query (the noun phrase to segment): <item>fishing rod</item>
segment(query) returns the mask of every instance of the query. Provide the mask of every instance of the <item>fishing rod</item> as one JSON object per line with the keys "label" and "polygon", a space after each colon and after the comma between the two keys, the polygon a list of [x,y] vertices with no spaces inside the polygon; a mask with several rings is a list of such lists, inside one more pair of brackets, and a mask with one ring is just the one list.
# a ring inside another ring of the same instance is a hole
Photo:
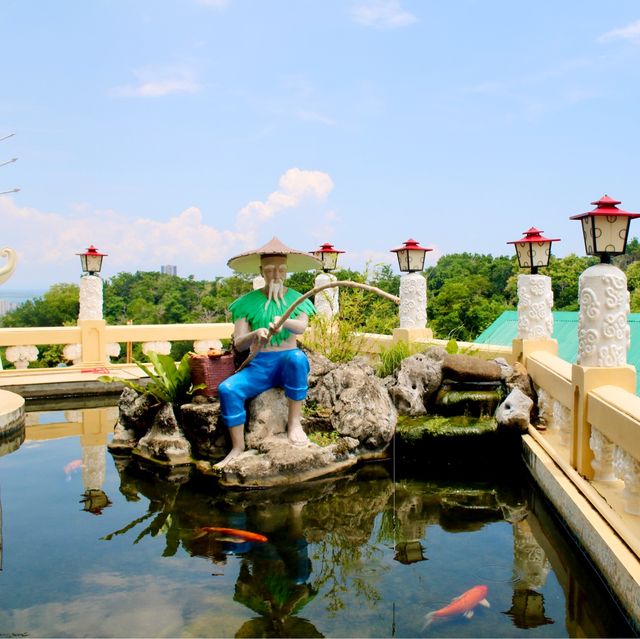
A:
{"label": "fishing rod", "polygon": [[400,298],[385,291],[377,287],[348,280],[325,283],[315,287],[296,300],[269,330],[266,338],[260,340],[256,348],[252,351],[238,368],[236,372],[241,371],[257,354],[261,350],[262,346],[270,340],[279,331],[298,305],[307,299],[328,288],[337,287],[358,288],[375,293],[400,305]]}

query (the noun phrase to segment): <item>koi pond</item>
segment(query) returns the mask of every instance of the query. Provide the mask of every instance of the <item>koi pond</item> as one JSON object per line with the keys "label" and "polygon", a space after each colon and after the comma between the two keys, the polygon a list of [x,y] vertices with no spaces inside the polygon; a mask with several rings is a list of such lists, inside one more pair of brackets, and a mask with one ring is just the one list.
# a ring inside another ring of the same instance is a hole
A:
{"label": "koi pond", "polygon": [[636,636],[609,593],[523,470],[499,476],[429,477],[394,461],[365,465],[356,473],[278,490],[233,492],[224,490],[184,468],[171,470],[145,466],[129,457],[114,457],[106,447],[117,415],[114,407],[29,411],[25,433],[18,440],[1,442],[0,493],[2,516],[0,636],[59,637],[612,637]]}

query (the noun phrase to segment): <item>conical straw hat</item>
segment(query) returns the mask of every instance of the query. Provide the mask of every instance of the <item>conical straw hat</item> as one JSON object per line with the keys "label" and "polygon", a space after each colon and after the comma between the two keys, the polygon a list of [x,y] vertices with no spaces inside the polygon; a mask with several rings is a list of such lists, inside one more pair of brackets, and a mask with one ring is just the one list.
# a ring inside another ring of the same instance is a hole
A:
{"label": "conical straw hat", "polygon": [[281,255],[287,257],[287,271],[292,272],[306,271],[313,269],[318,269],[322,267],[321,261],[309,253],[296,250],[286,246],[278,238],[273,237],[268,243],[257,249],[243,253],[229,259],[227,263],[229,267],[239,272],[246,273],[259,273],[261,257],[267,255]]}

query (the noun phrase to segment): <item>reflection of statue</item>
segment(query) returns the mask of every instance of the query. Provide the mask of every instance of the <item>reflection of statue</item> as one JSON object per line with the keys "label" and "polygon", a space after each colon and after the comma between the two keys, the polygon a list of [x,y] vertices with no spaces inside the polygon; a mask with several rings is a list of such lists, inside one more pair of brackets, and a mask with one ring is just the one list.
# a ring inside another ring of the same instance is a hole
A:
{"label": "reflection of statue", "polygon": [[274,238],[268,244],[256,250],[239,255],[229,260],[229,266],[240,272],[254,273],[259,270],[265,281],[264,286],[243,296],[230,305],[230,309],[234,323],[234,345],[237,351],[260,350],[247,366],[223,382],[218,389],[222,416],[229,429],[232,446],[231,451],[216,467],[221,468],[245,451],[244,430],[246,419],[244,402],[273,387],[282,386],[288,399],[287,433],[290,442],[297,446],[306,446],[308,440],[300,422],[302,402],[306,396],[309,365],[306,355],[297,347],[296,336],[302,334],[307,327],[309,316],[315,313],[314,305],[308,300],[302,302],[269,341],[269,331],[290,306],[300,298],[301,294],[283,285],[288,270],[307,270],[319,266],[321,262],[309,254],[292,250]]}
{"label": "reflection of statue", "polygon": [[267,543],[254,545],[244,556],[235,589],[234,599],[259,614],[260,618],[249,620],[236,632],[236,637],[323,637],[310,622],[294,616],[315,597],[317,591],[308,581],[311,575],[311,565],[302,526],[302,516],[303,502],[289,505],[289,515],[284,528],[271,532]]}

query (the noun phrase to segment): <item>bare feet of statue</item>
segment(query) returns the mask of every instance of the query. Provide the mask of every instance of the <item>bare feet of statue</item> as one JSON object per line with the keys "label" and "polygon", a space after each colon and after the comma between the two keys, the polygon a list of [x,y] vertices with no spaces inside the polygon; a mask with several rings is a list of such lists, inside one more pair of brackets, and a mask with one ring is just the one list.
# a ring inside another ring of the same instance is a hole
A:
{"label": "bare feet of statue", "polygon": [[291,444],[299,447],[306,446],[309,442],[308,438],[301,425],[299,421],[295,421],[290,423],[288,427],[288,439]]}
{"label": "bare feet of statue", "polygon": [[244,434],[244,425],[245,424],[229,428],[229,432],[232,448],[225,458],[213,466],[214,468],[219,470],[224,468],[231,461],[243,453],[245,449]]}
{"label": "bare feet of statue", "polygon": [[240,449],[232,448],[226,457],[212,467],[218,469],[223,469],[227,464],[239,456],[244,452],[244,448]]}

